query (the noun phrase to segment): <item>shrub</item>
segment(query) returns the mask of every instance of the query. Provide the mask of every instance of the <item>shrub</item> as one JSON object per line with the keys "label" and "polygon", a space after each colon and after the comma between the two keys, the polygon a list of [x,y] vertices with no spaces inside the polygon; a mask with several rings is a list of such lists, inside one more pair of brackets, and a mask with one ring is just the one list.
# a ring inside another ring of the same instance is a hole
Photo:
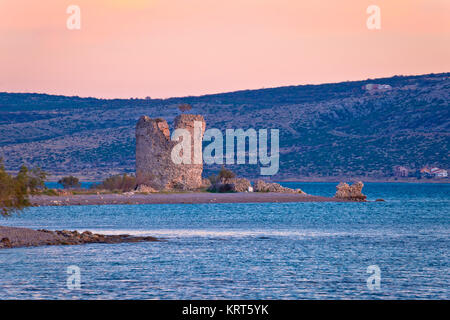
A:
{"label": "shrub", "polygon": [[26,188],[27,192],[31,194],[35,194],[47,188],[45,186],[45,181],[47,177],[47,173],[43,171],[38,167],[32,168],[34,169],[29,170],[26,166],[22,165],[16,178]]}
{"label": "shrub", "polygon": [[219,190],[218,190],[220,193],[235,192],[234,189],[233,184],[222,184],[219,186]]}
{"label": "shrub", "polygon": [[210,181],[211,185],[214,185],[220,183],[220,178],[216,175],[213,174],[209,176],[208,179]]}
{"label": "shrub", "polygon": [[122,174],[124,175],[115,175],[108,178],[103,181],[102,183],[93,185],[92,184],[91,188],[96,189],[105,189],[111,191],[118,191],[127,192],[131,191],[135,189],[137,185],[136,181],[136,177],[132,175]]}
{"label": "shrub", "polygon": [[222,183],[226,183],[230,180],[234,178],[236,176],[235,173],[230,170],[226,169],[222,166],[222,167],[218,175],[219,178]]}
{"label": "shrub", "polygon": [[29,169],[25,170],[26,166],[21,168],[21,173],[14,177],[8,174],[5,170],[2,159],[0,159],[0,216],[9,216],[11,213],[19,211],[30,205],[28,198],[28,189],[27,182],[29,178],[27,174],[28,170]]}
{"label": "shrub", "polygon": [[208,192],[219,193],[224,193],[235,192],[233,184],[229,184],[215,183],[217,184],[212,184],[207,190]]}
{"label": "shrub", "polygon": [[236,175],[231,170],[227,170],[223,166],[218,175],[212,175],[208,178],[211,183],[211,185],[207,190],[207,191],[212,192],[217,192],[221,193],[230,192],[235,192],[233,184],[229,183],[231,179],[233,179]]}
{"label": "shrub", "polygon": [[77,178],[73,176],[66,176],[68,177],[64,177],[57,182],[62,185],[64,189],[77,188],[81,187],[81,185],[78,178]]}

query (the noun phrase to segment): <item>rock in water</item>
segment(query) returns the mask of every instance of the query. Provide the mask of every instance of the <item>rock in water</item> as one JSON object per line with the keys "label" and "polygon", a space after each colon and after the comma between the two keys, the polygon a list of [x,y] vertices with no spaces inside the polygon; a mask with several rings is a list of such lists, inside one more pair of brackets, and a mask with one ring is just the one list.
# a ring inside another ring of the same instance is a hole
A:
{"label": "rock in water", "polygon": [[367,197],[363,194],[362,193],[362,189],[364,185],[361,181],[360,181],[350,186],[349,184],[341,182],[336,188],[337,190],[335,196],[335,198],[341,199],[343,200],[358,201],[366,201]]}
{"label": "rock in water", "polygon": [[[175,164],[172,160],[171,155],[173,147],[180,142],[175,141],[171,141],[169,127],[167,121],[163,119],[152,119],[147,116],[142,116],[139,120],[136,127],[136,176],[138,185],[145,185],[156,190],[172,190],[176,189],[187,190],[194,190],[202,187],[202,175],[203,165],[201,147],[204,132],[206,125],[204,118],[200,115],[183,114],[176,117],[174,121],[174,129],[185,129],[191,134],[191,164]],[[201,132],[200,136],[195,137],[194,132],[194,123],[198,121],[201,125]],[[194,163],[194,150],[196,145],[200,145],[200,151],[196,159],[198,163]]]}

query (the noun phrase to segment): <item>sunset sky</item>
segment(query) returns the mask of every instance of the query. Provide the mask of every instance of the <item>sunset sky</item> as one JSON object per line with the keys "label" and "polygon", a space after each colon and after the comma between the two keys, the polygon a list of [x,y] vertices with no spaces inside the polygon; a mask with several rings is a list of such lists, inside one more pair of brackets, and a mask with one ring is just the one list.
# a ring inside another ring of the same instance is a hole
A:
{"label": "sunset sky", "polygon": [[[291,0],[95,0],[0,0],[0,92],[29,92],[113,98],[145,97],[160,98],[279,86],[357,80],[387,76],[446,72],[450,72],[450,0],[319,0],[313,1]],[[65,12],[69,5],[78,5],[81,9],[81,30],[70,30],[65,26],[69,15]],[[381,9],[381,30],[368,30],[366,9],[370,5],[378,5]]]}

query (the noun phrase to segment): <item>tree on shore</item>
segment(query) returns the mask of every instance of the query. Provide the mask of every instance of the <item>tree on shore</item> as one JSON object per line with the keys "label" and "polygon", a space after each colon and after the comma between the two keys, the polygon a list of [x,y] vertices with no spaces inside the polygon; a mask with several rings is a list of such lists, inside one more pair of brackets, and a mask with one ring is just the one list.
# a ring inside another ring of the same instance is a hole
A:
{"label": "tree on shore", "polygon": [[233,185],[231,184],[231,180],[236,177],[235,173],[230,170],[226,169],[223,165],[222,167],[218,174],[216,175],[212,175],[208,178],[211,184],[211,185],[208,189],[209,192],[234,192],[233,189]]}
{"label": "tree on shore", "polygon": [[64,177],[59,180],[58,183],[62,185],[64,189],[78,188],[82,186],[81,185],[78,178],[77,178],[73,176],[66,176],[68,177]]}
{"label": "tree on shore", "polygon": [[23,164],[17,175],[16,179],[20,181],[23,186],[25,186],[27,193],[31,194],[35,194],[39,192],[39,190],[45,189],[45,181],[48,175],[48,174],[38,167],[36,167],[30,170]]}
{"label": "tree on shore", "polygon": [[44,183],[47,174],[39,168],[35,168],[30,170],[25,166],[21,167],[16,177],[11,175],[6,172],[2,159],[0,157],[0,216],[10,216],[13,212],[18,212],[31,205],[28,198],[28,194],[35,194],[40,188],[45,188]]}

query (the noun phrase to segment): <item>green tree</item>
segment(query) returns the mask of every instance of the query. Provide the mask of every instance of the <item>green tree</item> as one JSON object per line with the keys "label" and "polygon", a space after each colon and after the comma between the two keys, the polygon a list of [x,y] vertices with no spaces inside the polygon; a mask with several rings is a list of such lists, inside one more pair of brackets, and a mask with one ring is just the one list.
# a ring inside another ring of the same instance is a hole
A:
{"label": "green tree", "polygon": [[47,177],[47,173],[40,168],[36,167],[30,170],[23,164],[16,177],[16,180],[20,181],[21,185],[25,188],[27,193],[36,194],[40,190],[45,189],[45,181]]}
{"label": "green tree", "polygon": [[11,215],[11,213],[19,211],[30,205],[28,198],[27,188],[26,181],[26,172],[24,173],[25,169],[22,169],[22,173],[16,177],[9,175],[5,170],[2,159],[0,159],[0,216],[7,216]]}
{"label": "green tree", "polygon": [[64,189],[77,188],[81,187],[81,185],[78,178],[77,178],[73,176],[66,176],[68,177],[64,177],[59,180],[58,183],[62,185]]}

